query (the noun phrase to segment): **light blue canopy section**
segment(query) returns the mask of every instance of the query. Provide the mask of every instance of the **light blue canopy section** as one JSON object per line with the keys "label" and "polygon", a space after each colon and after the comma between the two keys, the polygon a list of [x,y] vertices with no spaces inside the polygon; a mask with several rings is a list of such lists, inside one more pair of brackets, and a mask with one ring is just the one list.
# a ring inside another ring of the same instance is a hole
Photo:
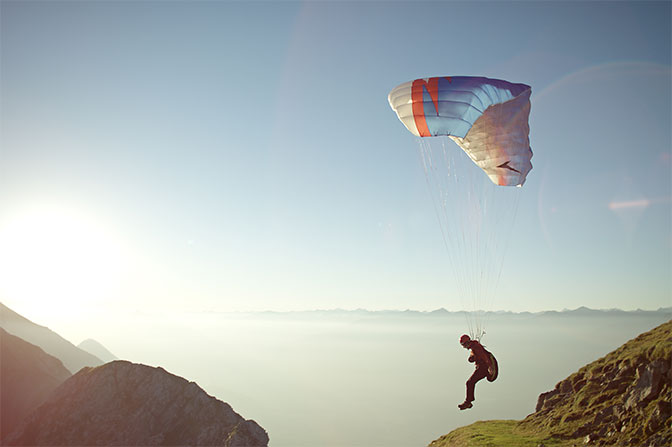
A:
{"label": "light blue canopy section", "polygon": [[424,116],[429,130],[432,136],[439,136],[446,135],[464,138],[475,122],[485,111],[489,106],[506,102],[516,97],[525,91],[531,89],[528,85],[510,83],[506,81],[481,77],[472,77],[457,76],[451,77],[438,78],[438,90],[434,92],[424,86],[422,97]]}
{"label": "light blue canopy section", "polygon": [[416,79],[395,87],[388,96],[388,101],[400,120],[410,132],[419,137],[434,137],[447,136],[453,139],[490,178],[496,184],[502,186],[521,186],[532,168],[531,159],[533,154],[529,145],[529,120],[531,87],[527,85],[483,77],[447,76]]}

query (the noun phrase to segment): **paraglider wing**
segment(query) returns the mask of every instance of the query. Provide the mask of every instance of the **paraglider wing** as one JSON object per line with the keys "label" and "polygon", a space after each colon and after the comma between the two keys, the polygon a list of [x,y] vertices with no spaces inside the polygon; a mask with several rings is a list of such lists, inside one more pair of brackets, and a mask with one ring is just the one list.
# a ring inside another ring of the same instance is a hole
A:
{"label": "paraglider wing", "polygon": [[399,85],[390,92],[388,100],[392,108],[409,131],[418,137],[448,136],[456,142],[497,186],[519,186],[523,184],[531,168],[532,152],[529,145],[530,86],[523,84],[516,84],[501,80],[478,77],[455,76],[419,79]]}

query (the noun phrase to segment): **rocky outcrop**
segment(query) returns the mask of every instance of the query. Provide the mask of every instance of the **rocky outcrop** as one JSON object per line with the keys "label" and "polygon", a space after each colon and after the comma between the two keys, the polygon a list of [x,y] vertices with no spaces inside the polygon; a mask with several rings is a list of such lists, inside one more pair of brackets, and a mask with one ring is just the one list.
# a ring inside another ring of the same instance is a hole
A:
{"label": "rocky outcrop", "polygon": [[0,439],[13,431],[26,416],[44,402],[51,393],[56,388],[71,376],[60,360],[45,353],[42,349],[23,340],[11,334],[0,328],[0,410],[1,414],[0,433]]}
{"label": "rocky outcrop", "polygon": [[582,368],[576,373],[557,384],[554,389],[539,396],[535,412],[520,423],[521,428],[544,427],[549,435],[567,439],[581,439],[584,444],[599,445],[625,445],[672,446],[672,320],[649,332],[642,334],[603,358]]}
{"label": "rocky outcrop", "polygon": [[18,314],[1,303],[0,304],[0,327],[12,334],[21,338],[26,341],[39,347],[47,353],[61,360],[66,368],[72,373],[79,371],[83,366],[97,366],[103,364],[103,361],[91,354],[78,348],[66,340],[56,333],[45,327],[38,325]]}
{"label": "rocky outcrop", "polygon": [[227,404],[207,394],[196,384],[169,373],[162,369],[123,361],[115,361],[95,368],[84,368],[61,385],[46,402],[25,420],[23,426],[9,436],[5,442],[9,445],[200,445],[238,447],[267,446],[269,439],[265,430],[252,420],[246,420],[238,414]]}

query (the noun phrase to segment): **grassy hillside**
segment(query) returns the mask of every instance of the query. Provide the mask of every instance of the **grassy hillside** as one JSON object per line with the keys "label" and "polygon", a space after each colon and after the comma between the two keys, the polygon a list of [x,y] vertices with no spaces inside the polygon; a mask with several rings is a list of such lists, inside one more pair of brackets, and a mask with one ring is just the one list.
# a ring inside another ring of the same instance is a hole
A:
{"label": "grassy hillside", "polygon": [[504,446],[527,447],[538,447],[542,445],[549,447],[567,447],[575,445],[575,441],[562,440],[532,431],[525,431],[520,429],[520,421],[510,420],[493,420],[491,421],[479,421],[467,426],[459,428],[430,443],[430,447],[481,447]]}
{"label": "grassy hillside", "polygon": [[604,357],[584,367],[556,385],[554,389],[539,396],[536,411],[522,421],[484,421],[460,428],[432,442],[430,447],[465,446],[561,446],[588,445],[633,446],[639,445],[672,446],[672,320],[652,330],[640,335]]}

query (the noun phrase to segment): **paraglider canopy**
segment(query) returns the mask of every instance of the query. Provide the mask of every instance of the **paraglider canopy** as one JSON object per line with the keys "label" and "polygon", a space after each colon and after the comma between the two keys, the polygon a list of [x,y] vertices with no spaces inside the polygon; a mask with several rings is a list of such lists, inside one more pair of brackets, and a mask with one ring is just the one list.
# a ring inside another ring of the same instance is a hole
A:
{"label": "paraglider canopy", "polygon": [[[528,121],[530,110],[531,86],[483,77],[445,76],[417,79],[397,86],[388,95],[389,104],[399,119],[412,134],[416,135],[421,160],[450,262],[449,270],[454,277],[451,298],[459,299],[464,309],[471,341],[480,342],[485,332],[486,319],[496,295],[496,286],[502,270],[504,255],[515,217],[522,188],[506,188],[501,186],[522,186],[532,168]],[[456,150],[449,140],[453,140],[463,151]]]}
{"label": "paraglider canopy", "polygon": [[388,101],[398,117],[412,134],[421,137],[448,136],[456,142],[497,186],[522,186],[531,167],[532,152],[528,142],[531,86],[482,77],[447,76],[418,79],[399,85],[390,92]]}

